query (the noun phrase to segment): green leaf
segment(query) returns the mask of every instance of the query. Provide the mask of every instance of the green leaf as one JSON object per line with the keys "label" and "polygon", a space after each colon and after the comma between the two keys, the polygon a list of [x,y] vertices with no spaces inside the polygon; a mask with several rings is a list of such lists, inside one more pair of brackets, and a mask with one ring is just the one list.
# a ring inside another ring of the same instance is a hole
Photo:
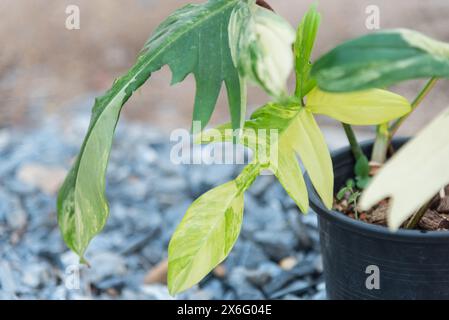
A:
{"label": "green leaf", "polygon": [[430,199],[437,194],[439,190],[449,183],[449,172],[448,168],[449,160],[449,108],[443,114],[436,119],[410,142],[400,149],[396,154],[376,175],[362,196],[361,203],[362,209],[367,209],[376,204],[384,198],[391,197],[391,211],[388,217],[389,227],[394,230],[400,227],[402,223]]}
{"label": "green leaf", "polygon": [[295,32],[288,22],[280,16],[269,10],[257,5],[255,0],[247,0],[240,3],[234,10],[231,16],[229,24],[229,38],[231,53],[234,63],[238,68],[240,75],[251,82],[258,85],[272,96],[279,97],[286,94],[286,82],[293,68],[293,59],[292,45],[295,39]]}
{"label": "green leaf", "polygon": [[349,189],[348,187],[344,187],[340,189],[336,196],[337,200],[340,200],[341,201],[344,197],[347,191],[348,193]]}
{"label": "green leaf", "polygon": [[327,91],[341,92],[386,87],[402,81],[414,79],[436,77],[449,78],[449,44],[435,40],[417,32],[405,29],[386,30],[366,35],[339,45],[319,59],[312,68],[312,75],[316,78],[320,88]]}
{"label": "green leaf", "polygon": [[348,199],[349,202],[354,204],[355,206],[357,203],[357,201],[360,195],[360,192],[354,192],[353,194],[352,192]]}
{"label": "green leaf", "polygon": [[357,182],[357,187],[362,190],[366,188],[369,184],[371,180],[371,177],[367,176],[368,177],[358,177],[356,178]]}
{"label": "green leaf", "polygon": [[227,257],[237,239],[240,231],[243,215],[243,208],[244,192],[252,183],[259,173],[261,167],[256,164],[249,164],[236,179],[209,191],[196,200],[190,207],[171,239],[168,250],[169,259],[168,266],[168,283],[169,291],[173,295],[189,288],[197,283]]}
{"label": "green leaf", "polygon": [[354,187],[355,186],[354,181],[353,179],[348,179],[346,182],[346,187],[352,190]]}
{"label": "green leaf", "polygon": [[296,94],[299,98],[303,98],[315,86],[315,82],[309,78],[312,65],[311,62],[311,55],[321,20],[321,15],[317,12],[316,5],[312,5],[304,16],[298,28],[296,40],[294,47],[296,66]]}
{"label": "green leaf", "polygon": [[201,121],[202,127],[208,122],[215,106],[223,81],[226,84],[234,128],[238,127],[242,118],[242,95],[238,73],[233,64],[230,53],[227,29],[231,11],[240,0],[211,0],[203,4],[186,6],[175,12],[160,25],[145,46],[136,63],[125,75],[118,79],[107,93],[95,101],[91,122],[80,152],[60,191],[58,198],[58,220],[66,244],[82,258],[89,242],[104,226],[109,212],[105,194],[105,174],[114,132],[122,106],[139,87],[150,77],[151,73],[158,70],[165,65],[169,66],[173,74],[172,83],[181,82],[190,72],[195,76],[197,88],[193,119]]}
{"label": "green leaf", "polygon": [[[333,174],[331,158],[325,141],[311,112],[295,103],[284,105],[276,103],[270,103],[255,111],[249,120],[245,124],[240,143],[254,150],[255,161],[261,165],[270,169],[277,177],[284,188],[296,203],[302,212],[307,212],[309,204],[307,190],[297,158],[300,157],[316,189],[326,206],[330,208],[332,204],[333,192]],[[219,134],[215,130],[203,132],[200,140],[206,142],[233,141],[234,136],[230,130],[231,126],[227,124],[218,128]]]}
{"label": "green leaf", "polygon": [[320,196],[327,208],[331,208],[333,200],[333,185],[334,180],[332,163],[327,145],[323,135],[316,122],[312,113],[305,108],[297,117],[297,122],[292,129],[296,136],[293,142],[293,147],[299,155],[310,178],[317,192]]}
{"label": "green leaf", "polygon": [[314,113],[326,115],[338,120],[344,123],[356,125],[372,125],[384,123],[402,116],[411,111],[411,106],[407,99],[395,93],[384,90],[376,89],[372,89],[364,91],[345,93],[333,93],[322,91],[316,88],[311,91],[307,97],[307,108]]}

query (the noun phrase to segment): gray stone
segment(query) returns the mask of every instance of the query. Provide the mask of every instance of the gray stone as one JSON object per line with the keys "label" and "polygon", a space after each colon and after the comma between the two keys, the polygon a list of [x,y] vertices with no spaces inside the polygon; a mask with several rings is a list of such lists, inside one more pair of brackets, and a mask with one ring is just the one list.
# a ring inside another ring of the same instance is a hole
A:
{"label": "gray stone", "polygon": [[212,279],[208,281],[207,282],[203,288],[204,290],[208,291],[212,298],[213,299],[222,299],[224,295],[224,293],[223,286],[221,281],[216,279]]}
{"label": "gray stone", "polygon": [[10,144],[12,141],[12,137],[11,132],[5,129],[1,129],[0,132],[0,154],[6,150],[10,145]]}
{"label": "gray stone", "polygon": [[311,210],[308,210],[310,211],[306,214],[302,216],[302,221],[307,225],[316,229],[318,228],[318,218],[315,212]]}
{"label": "gray stone", "polygon": [[50,269],[48,265],[40,263],[35,263],[25,267],[25,270],[23,271],[22,280],[23,284],[29,287],[33,288],[37,288],[43,285],[48,285],[51,278],[49,271]]}
{"label": "gray stone", "polygon": [[308,281],[295,281],[295,282],[289,285],[283,289],[273,293],[270,296],[271,299],[277,299],[290,295],[294,294],[295,295],[299,295],[303,294],[309,290],[313,287]]}
{"label": "gray stone", "polygon": [[14,177],[9,178],[11,179],[5,179],[4,183],[8,190],[14,193],[22,195],[26,195],[28,196],[32,194],[36,191],[36,188],[33,186],[25,183],[19,180]]}
{"label": "gray stone", "polygon": [[260,268],[256,270],[248,270],[247,273],[246,278],[250,283],[258,288],[261,288],[272,280],[272,277],[269,271]]}
{"label": "gray stone", "polygon": [[11,210],[12,209],[14,205],[11,202],[10,194],[0,187],[0,221],[5,220],[6,218],[7,212]]}
{"label": "gray stone", "polygon": [[285,257],[290,256],[294,252],[294,248],[296,244],[296,239],[291,232],[283,232],[282,236],[275,232],[271,231],[261,231],[254,234],[254,240],[264,251],[269,257],[276,261],[278,261]]}
{"label": "gray stone", "polygon": [[176,228],[181,221],[187,210],[190,206],[193,201],[191,200],[187,200],[170,207],[166,211],[162,213],[164,233],[163,235],[164,239],[167,243]]}
{"label": "gray stone", "polygon": [[230,253],[228,257],[225,261],[225,265],[228,270],[238,266],[243,267],[250,269],[256,269],[261,264],[267,261],[267,257],[262,249],[256,244],[247,240],[239,239]]}
{"label": "gray stone", "polygon": [[266,203],[271,203],[269,202],[273,199],[277,199],[282,201],[288,197],[288,195],[281,184],[277,181],[275,183],[271,184],[264,194],[263,198]]}
{"label": "gray stone", "polygon": [[175,177],[163,178],[160,179],[155,187],[156,188],[156,192],[167,193],[174,192],[183,193],[187,186],[187,184],[184,178],[179,176],[173,176]]}
{"label": "gray stone", "polygon": [[295,295],[291,294],[286,294],[288,295],[283,296],[282,300],[301,300],[301,298]]}
{"label": "gray stone", "polygon": [[317,256],[311,258],[311,259],[307,258],[299,263],[292,269],[289,272],[293,275],[297,277],[304,277],[316,273],[317,271],[319,261],[317,260]]}
{"label": "gray stone", "polygon": [[133,253],[138,252],[148,244],[152,238],[156,235],[159,230],[159,229],[153,230],[155,229],[147,229],[147,230],[132,236],[131,238],[127,239],[126,243],[122,248],[119,254],[126,255]]}
{"label": "gray stone", "polygon": [[56,194],[59,188],[62,184],[68,171],[63,168],[52,166],[48,166],[38,163],[27,163],[21,165],[17,172],[17,179],[22,182],[29,185],[37,188],[48,194]]}
{"label": "gray stone", "polygon": [[298,240],[298,243],[302,249],[307,250],[313,247],[313,240],[310,235],[311,231],[309,227],[303,222],[303,214],[298,211],[299,210],[294,209],[290,209],[287,213],[290,228],[294,233]]}
{"label": "gray stone", "polygon": [[318,292],[312,296],[311,297],[312,300],[327,300],[327,295],[325,291],[320,291]]}
{"label": "gray stone", "polygon": [[141,253],[144,258],[152,265],[154,265],[163,260],[164,254],[165,256],[164,250],[161,245],[158,244],[153,241],[143,248]]}
{"label": "gray stone", "polygon": [[206,186],[211,187],[215,187],[222,184],[227,182],[233,179],[235,174],[236,169],[235,165],[216,164],[218,165],[202,165],[203,172],[203,176]]}
{"label": "gray stone", "polygon": [[256,197],[258,197],[262,196],[269,187],[274,183],[275,179],[274,175],[260,175],[255,181],[251,187],[250,186],[249,193],[250,193]]}
{"label": "gray stone", "polygon": [[242,229],[243,233],[249,235],[257,231],[268,231],[268,230],[280,232],[284,230],[288,229],[287,223],[284,216],[283,212],[283,208],[281,207],[280,202],[272,201],[267,205],[263,206],[257,204],[253,204],[251,200],[246,208]]}
{"label": "gray stone", "polygon": [[17,286],[13,272],[9,263],[5,261],[4,262],[0,262],[0,283],[2,290],[0,290],[8,294],[12,294],[16,293]]}
{"label": "gray stone", "polygon": [[96,254],[89,260],[91,267],[88,271],[88,276],[91,282],[97,283],[109,277],[123,275],[125,274],[127,270],[125,261],[122,256],[111,252],[102,252]]}
{"label": "gray stone", "polygon": [[238,299],[247,300],[259,300],[264,299],[264,297],[260,290],[255,287],[248,282],[247,278],[248,274],[248,270],[241,267],[237,267],[233,269],[231,274],[228,280],[228,284],[232,287],[236,294]]}
{"label": "gray stone", "polygon": [[142,293],[145,295],[146,299],[155,300],[173,300],[174,298],[170,295],[166,286],[164,285],[155,284],[151,285],[146,285],[142,287]]}
{"label": "gray stone", "polygon": [[66,300],[68,296],[68,292],[65,286],[63,285],[61,285],[55,288],[51,288],[53,289],[48,291],[50,291],[49,295],[46,295],[46,299],[55,300]]}
{"label": "gray stone", "polygon": [[32,196],[28,196],[24,197],[23,204],[25,211],[30,215],[30,219],[33,227],[38,227],[40,228],[46,226],[50,227],[54,227],[57,223],[56,218],[56,202],[54,198],[46,194],[42,193],[37,193]]}
{"label": "gray stone", "polygon": [[19,201],[15,199],[14,203],[14,207],[7,211],[6,214],[6,220],[9,226],[14,230],[23,230],[27,224],[28,218],[26,213],[21,206]]}
{"label": "gray stone", "polygon": [[104,290],[112,288],[119,290],[121,290],[126,284],[125,279],[122,277],[114,277],[116,276],[102,280],[95,284],[95,287],[101,290]]}
{"label": "gray stone", "polygon": [[204,290],[198,287],[193,287],[193,288],[177,295],[176,298],[178,300],[209,300],[213,299],[214,295],[212,291]]}
{"label": "gray stone", "polygon": [[142,180],[133,178],[135,179],[129,179],[125,182],[122,182],[125,187],[120,190],[121,195],[127,203],[139,202],[144,201],[147,195],[148,189],[146,182]]}

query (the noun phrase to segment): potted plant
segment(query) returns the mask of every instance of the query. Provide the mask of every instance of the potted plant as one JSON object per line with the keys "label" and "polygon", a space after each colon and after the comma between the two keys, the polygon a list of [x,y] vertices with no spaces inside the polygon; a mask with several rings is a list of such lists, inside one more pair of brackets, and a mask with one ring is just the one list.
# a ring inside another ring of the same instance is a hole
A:
{"label": "potted plant", "polygon": [[[194,132],[197,143],[207,143],[228,141],[242,144],[255,151],[252,159],[235,179],[202,195],[191,205],[169,244],[168,286],[172,295],[187,289],[197,283],[227,257],[238,236],[243,216],[244,193],[261,173],[267,170],[275,175],[302,212],[307,213],[309,206],[309,194],[297,157],[300,157],[309,178],[312,205],[329,213],[334,203],[334,172],[340,177],[338,167],[333,168],[331,157],[323,136],[314,118],[314,114],[325,114],[341,122],[349,140],[355,161],[349,152],[341,156],[351,163],[344,179],[354,177],[354,183],[335,196],[351,197],[351,204],[357,202],[357,194],[369,184],[374,167],[365,155],[370,146],[359,146],[350,125],[379,125],[378,136],[373,149],[374,159],[378,167],[386,157],[391,136],[385,124],[399,118],[400,124],[413,107],[405,98],[392,92],[375,88],[384,86],[376,82],[366,83],[364,88],[353,88],[346,84],[346,77],[342,77],[340,88],[328,87],[327,78],[341,73],[331,71],[343,65],[330,55],[325,56],[317,62],[312,71],[311,54],[321,18],[314,5],[305,15],[296,31],[283,19],[274,13],[264,1],[248,0],[210,0],[202,4],[188,5],[176,11],[160,25],[145,46],[136,63],[126,74],[117,80],[109,91],[95,102],[91,122],[80,152],[60,191],[58,198],[58,221],[66,244],[79,255],[82,262],[86,262],[84,255],[89,242],[105,225],[109,212],[105,191],[105,174],[114,131],[122,107],[132,94],[156,71],[167,63],[173,74],[173,83],[181,82],[190,72],[194,74],[197,86],[193,117],[199,124]],[[213,111],[222,83],[226,86],[232,122],[204,132]],[[246,119],[246,87],[248,83],[258,85],[270,95],[271,100]],[[291,70],[295,70],[296,82],[294,93],[288,93],[286,82]],[[347,69],[357,76],[358,64]],[[342,187],[338,178],[335,186]],[[358,225],[363,222],[350,220]]]}
{"label": "potted plant", "polygon": [[[393,138],[410,113],[393,122],[378,126],[375,141],[359,146],[355,139],[350,139],[352,154],[349,147],[333,154],[337,199],[335,207],[349,214],[352,218],[324,207],[310,183],[309,187],[312,206],[319,215],[320,235],[328,296],[335,299],[449,299],[449,291],[445,274],[449,266],[447,243],[449,239],[448,201],[446,185],[449,181],[447,166],[449,155],[447,141],[449,126],[449,118],[447,110],[413,140],[405,146],[384,165],[385,160],[408,140]],[[386,87],[401,81],[422,78],[430,78],[412,103],[412,111],[417,108],[439,79],[449,76],[449,45],[429,38],[412,30],[388,30],[370,34],[347,42],[330,51],[317,61],[312,71],[321,89],[336,92],[363,90],[375,87]],[[354,187],[352,167],[361,151],[372,156],[370,167],[373,182]],[[368,186],[359,199],[361,192]]]}

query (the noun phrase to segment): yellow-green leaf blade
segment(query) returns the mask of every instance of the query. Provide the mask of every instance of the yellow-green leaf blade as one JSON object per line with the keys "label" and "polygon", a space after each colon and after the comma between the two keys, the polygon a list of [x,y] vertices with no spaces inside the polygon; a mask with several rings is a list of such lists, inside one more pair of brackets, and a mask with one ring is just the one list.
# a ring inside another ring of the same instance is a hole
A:
{"label": "yellow-green leaf blade", "polygon": [[307,101],[307,108],[314,113],[326,115],[345,123],[355,125],[374,125],[388,122],[404,115],[411,111],[411,107],[407,99],[397,94],[385,90],[373,89],[362,91],[346,93],[332,93],[319,90],[316,88],[309,93]]}
{"label": "yellow-green leaf blade", "polygon": [[229,253],[238,237],[243,216],[243,194],[239,189],[235,181],[231,181],[204,194],[191,205],[181,223],[176,230],[170,242],[168,252],[169,256],[168,283],[170,293],[175,294],[187,289],[197,283],[225,258]]}
{"label": "yellow-green leaf blade", "polygon": [[449,108],[428,126],[415,138],[401,149],[381,170],[374,178],[362,196],[360,204],[362,208],[367,209],[381,200],[388,197],[392,198],[388,222],[391,229],[398,229],[402,223],[449,182],[449,172],[448,168],[449,160]]}
{"label": "yellow-green leaf blade", "polygon": [[325,139],[314,118],[312,113],[308,110],[302,109],[299,114],[293,126],[288,131],[295,134],[291,138],[294,150],[298,153],[305,168],[316,190],[327,207],[331,209],[333,198],[333,171],[331,157]]}
{"label": "yellow-green leaf blade", "polygon": [[291,147],[286,145],[286,142],[280,142],[278,159],[276,164],[271,164],[270,169],[276,176],[288,195],[292,198],[303,213],[308,211],[309,204],[307,188],[303,177],[302,172],[295,154]]}

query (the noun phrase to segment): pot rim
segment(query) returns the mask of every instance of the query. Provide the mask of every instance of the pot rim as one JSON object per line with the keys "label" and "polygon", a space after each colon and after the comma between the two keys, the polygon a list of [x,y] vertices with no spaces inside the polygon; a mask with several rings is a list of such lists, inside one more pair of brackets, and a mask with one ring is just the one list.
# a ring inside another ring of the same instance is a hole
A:
{"label": "pot rim", "polygon": [[[310,205],[313,210],[324,219],[330,220],[337,225],[350,231],[372,236],[376,238],[387,239],[396,241],[413,242],[420,242],[426,239],[426,242],[433,241],[439,242],[442,240],[449,240],[449,231],[436,231],[410,230],[400,229],[394,232],[383,226],[371,224],[353,219],[335,210],[328,210],[323,203],[312,184],[308,174],[306,172],[305,178],[309,195]],[[348,153],[350,153],[350,147],[348,146],[332,151],[331,155],[334,166],[334,171],[338,171],[339,167],[336,160],[334,164],[334,159],[341,159],[346,158]],[[369,140],[361,143],[361,147],[365,149],[373,145],[373,140]],[[394,142],[401,144],[406,142],[410,138],[395,138]]]}

